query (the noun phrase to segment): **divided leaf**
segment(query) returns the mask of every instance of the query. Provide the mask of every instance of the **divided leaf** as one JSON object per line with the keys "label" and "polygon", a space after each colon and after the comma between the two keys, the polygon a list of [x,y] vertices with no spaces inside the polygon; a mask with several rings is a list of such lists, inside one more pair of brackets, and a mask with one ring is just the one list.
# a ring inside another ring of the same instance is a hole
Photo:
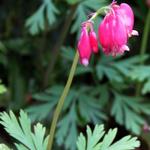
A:
{"label": "divided leaf", "polygon": [[139,101],[139,98],[129,97],[122,95],[119,94],[115,92],[114,95],[115,95],[115,99],[113,103],[111,111],[111,115],[114,116],[118,124],[119,123],[121,125],[125,125],[126,128],[136,134],[140,134],[142,126],[144,125],[145,120],[141,114],[141,113],[146,114],[144,115],[150,114],[150,105],[148,104],[144,104],[143,102]]}
{"label": "divided leaf", "polygon": [[126,136],[121,139],[118,141],[114,143],[113,142],[115,138],[117,133],[117,129],[109,129],[108,133],[106,134],[105,135],[104,126],[102,125],[96,125],[93,131],[93,133],[89,126],[87,126],[87,132],[86,130],[87,136],[87,140],[86,138],[81,132],[80,135],[78,138],[77,142],[77,146],[78,150],[134,150],[134,149],[139,147],[140,146],[140,142],[135,137],[133,138],[130,136]]}
{"label": "divided leaf", "polygon": [[46,150],[47,142],[48,144],[47,138],[45,138],[45,128],[39,122],[38,124],[34,126],[34,134],[31,130],[31,122],[27,115],[24,111],[21,110],[20,112],[20,116],[18,120],[17,119],[13,112],[11,110],[8,115],[6,112],[1,113],[0,118],[1,119],[0,123],[4,126],[6,131],[14,138],[20,143],[18,144],[15,143],[15,144],[18,150],[28,150],[26,149],[33,150]]}
{"label": "divided leaf", "polygon": [[46,11],[46,17],[50,26],[51,25],[56,21],[56,14],[60,13],[59,12],[52,2],[51,0],[43,0],[43,3],[35,13],[26,20],[26,27],[29,27],[29,30],[32,35],[34,35],[40,32],[40,30],[44,30],[45,26],[45,9]]}

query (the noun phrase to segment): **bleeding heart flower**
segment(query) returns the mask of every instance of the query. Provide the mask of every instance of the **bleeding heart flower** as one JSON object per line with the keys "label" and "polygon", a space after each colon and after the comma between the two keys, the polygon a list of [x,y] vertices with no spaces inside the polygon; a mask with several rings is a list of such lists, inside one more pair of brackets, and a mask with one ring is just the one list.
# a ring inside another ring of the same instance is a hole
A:
{"label": "bleeding heart flower", "polygon": [[84,25],[84,27],[82,27],[82,29],[80,37],[78,44],[78,48],[80,59],[81,64],[85,65],[83,66],[88,66],[90,57],[92,52],[91,48],[90,41],[87,29]]}
{"label": "bleeding heart flower", "polygon": [[97,39],[96,34],[94,31],[93,27],[93,23],[91,21],[87,21],[83,23],[82,22],[82,26],[80,38],[78,42],[78,48],[80,59],[81,64],[85,65],[83,66],[88,66],[90,57],[92,53],[92,51],[95,53],[99,52],[98,51],[98,43]]}
{"label": "bleeding heart flower", "polygon": [[138,35],[138,32],[134,30],[133,31],[134,20],[134,16],[133,12],[131,8],[128,4],[122,3],[120,6],[115,3],[117,2],[113,2],[111,5],[111,9],[106,15],[100,25],[98,30],[99,38],[102,48],[105,54],[110,55],[116,56],[118,54],[123,54],[125,50],[126,51],[129,51],[129,47],[127,45],[128,36],[129,37],[132,35]]}

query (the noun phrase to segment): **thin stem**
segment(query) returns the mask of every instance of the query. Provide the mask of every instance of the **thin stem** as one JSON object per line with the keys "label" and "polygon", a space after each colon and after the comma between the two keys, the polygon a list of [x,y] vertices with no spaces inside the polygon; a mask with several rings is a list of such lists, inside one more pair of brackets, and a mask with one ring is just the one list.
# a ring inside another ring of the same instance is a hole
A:
{"label": "thin stem", "polygon": [[110,7],[108,6],[104,7],[103,7],[97,10],[94,14],[89,20],[89,21],[93,21],[97,16],[101,14],[107,10],[110,10]]}
{"label": "thin stem", "polygon": [[51,150],[52,148],[53,141],[56,127],[58,119],[62,109],[65,99],[69,91],[70,87],[71,86],[74,75],[77,65],[79,59],[79,55],[77,51],[73,61],[69,76],[65,87],[61,96],[59,100],[55,111],[53,117],[52,123],[50,129],[50,134],[48,142],[47,150]]}
{"label": "thin stem", "polygon": [[[141,47],[140,51],[141,61],[141,65],[145,63],[144,62],[143,57],[145,53],[147,48],[148,38],[149,33],[150,29],[150,8],[149,10],[146,18],[146,22],[144,28],[142,39]],[[136,96],[139,96],[140,95],[141,87],[141,83],[137,84],[136,92]]]}
{"label": "thin stem", "polygon": [[[142,58],[145,53],[147,48],[148,37],[150,29],[150,8],[147,15],[145,26],[144,29],[144,31],[142,39],[141,49],[140,54]],[[140,62],[143,63],[143,62],[144,61]]]}

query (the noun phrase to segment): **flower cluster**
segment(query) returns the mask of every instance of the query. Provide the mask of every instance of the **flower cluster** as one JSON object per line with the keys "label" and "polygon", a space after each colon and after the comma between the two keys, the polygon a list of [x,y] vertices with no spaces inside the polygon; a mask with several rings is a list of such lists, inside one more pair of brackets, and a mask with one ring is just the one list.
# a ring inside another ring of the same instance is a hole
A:
{"label": "flower cluster", "polygon": [[[100,24],[98,29],[99,41],[102,47],[103,52],[107,55],[110,55],[115,56],[119,54],[123,54],[125,51],[129,51],[129,47],[127,45],[128,38],[134,35],[138,35],[138,32],[135,30],[133,30],[134,22],[134,15],[132,9],[128,4],[124,3],[123,3],[119,5],[115,2],[112,2],[106,15]],[[89,60],[93,50],[93,52],[98,52],[98,42],[96,36],[96,34],[93,29],[93,25],[91,21],[86,21],[88,22],[83,23],[80,38],[78,44],[78,49],[80,57],[80,63],[86,66],[89,64]]]}

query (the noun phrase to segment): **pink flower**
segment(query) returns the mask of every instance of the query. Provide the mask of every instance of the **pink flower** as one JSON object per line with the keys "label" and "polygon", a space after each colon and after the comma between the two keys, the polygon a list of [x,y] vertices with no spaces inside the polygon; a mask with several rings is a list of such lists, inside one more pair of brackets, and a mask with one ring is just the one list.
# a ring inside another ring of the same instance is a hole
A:
{"label": "pink flower", "polygon": [[94,31],[91,31],[89,34],[90,41],[91,47],[94,53],[98,53],[98,44],[96,34]]}
{"label": "pink flower", "polygon": [[80,37],[78,43],[78,48],[80,59],[81,64],[85,65],[83,66],[88,66],[90,57],[92,53],[92,51],[95,53],[99,52],[98,51],[98,43],[97,39],[96,34],[94,31],[92,22],[88,21],[87,21],[83,23],[82,26]]}
{"label": "pink flower", "polygon": [[91,49],[90,41],[87,29],[85,28],[87,27],[83,27],[81,33],[80,38],[78,44],[78,48],[80,59],[81,64],[85,65],[83,66],[88,66],[90,57],[91,55],[92,50]]}
{"label": "pink flower", "polygon": [[104,18],[99,27],[98,33],[99,35],[99,39],[103,50],[105,54],[110,55],[116,56],[118,54],[123,54],[125,50],[126,51],[129,51],[129,47],[127,45],[127,41],[130,36],[134,35],[138,35],[138,32],[134,30],[133,31],[134,20],[134,16],[133,12],[131,8],[128,4],[123,3],[119,6],[114,1],[111,5],[111,9]]}
{"label": "pink flower", "polygon": [[126,28],[127,33],[129,37],[133,35],[138,35],[138,32],[135,30],[133,30],[134,22],[134,14],[131,8],[128,4],[124,3],[122,3],[119,8],[118,6],[116,10],[115,8],[115,4],[114,6],[114,10],[117,15],[122,19],[122,21],[124,24]]}

